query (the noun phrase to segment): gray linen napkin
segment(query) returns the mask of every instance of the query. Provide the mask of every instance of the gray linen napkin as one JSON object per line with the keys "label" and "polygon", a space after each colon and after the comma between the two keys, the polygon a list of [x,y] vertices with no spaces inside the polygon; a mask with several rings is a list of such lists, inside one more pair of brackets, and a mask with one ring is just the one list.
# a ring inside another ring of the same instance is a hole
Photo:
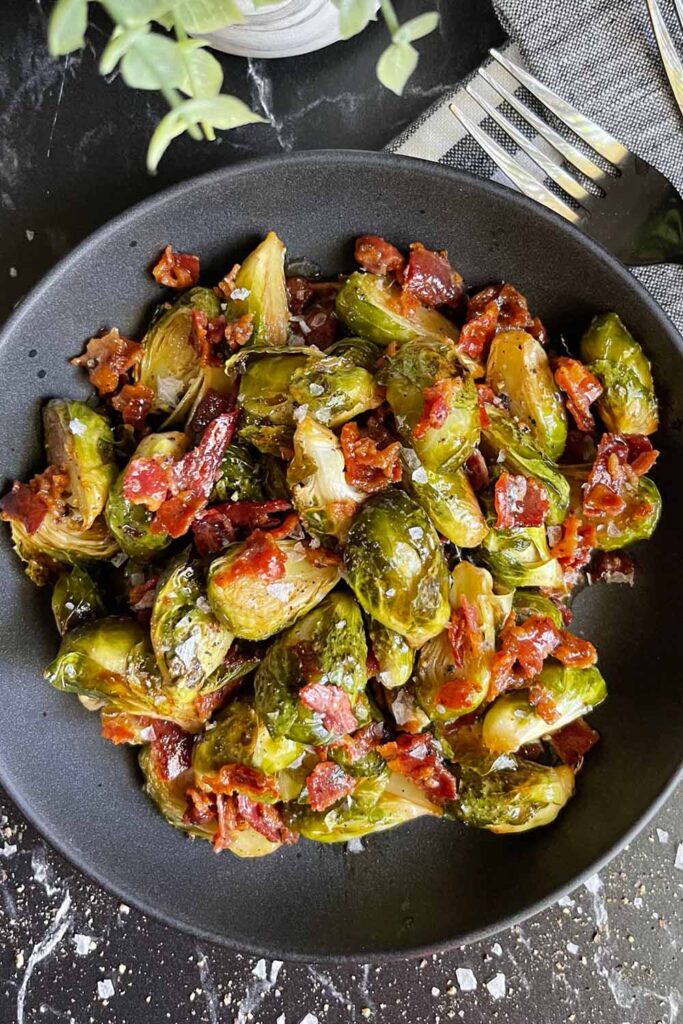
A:
{"label": "gray linen napkin", "polygon": [[[670,91],[643,0],[493,0],[501,22],[512,40],[507,51],[512,59],[521,61],[544,82],[659,169],[683,192],[683,121]],[[468,137],[448,108],[455,95],[475,120],[482,121],[482,111],[459,86],[435,104],[388,146],[391,151],[456,166],[510,184],[473,140]],[[683,331],[683,267],[636,268],[633,272],[667,312],[679,329]],[[495,63],[488,70],[514,90],[516,83]],[[482,83],[481,91],[494,105],[501,102],[497,94]],[[517,156],[532,173],[540,173],[522,153]]]}

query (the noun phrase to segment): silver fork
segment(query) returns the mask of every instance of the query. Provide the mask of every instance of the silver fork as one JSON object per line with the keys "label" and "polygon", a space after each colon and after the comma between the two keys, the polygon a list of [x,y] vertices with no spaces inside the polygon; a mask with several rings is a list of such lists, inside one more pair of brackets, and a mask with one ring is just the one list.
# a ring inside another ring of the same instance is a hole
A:
{"label": "silver fork", "polygon": [[[518,129],[500,109],[487,101],[475,87],[476,79],[467,86],[467,92],[518,148],[542,170],[543,175],[574,200],[574,206],[567,202],[531,173],[463,110],[456,101],[449,108],[469,133],[520,191],[577,225],[616,254],[623,262],[633,266],[662,263],[683,263],[683,200],[671,183],[656,169],[632,153],[615,138],[564,100],[524,69],[497,50],[491,49],[490,56],[605,162],[609,169],[604,169],[530,109],[517,92],[510,90],[483,67],[477,73],[523,120],[542,139],[552,147],[552,157],[543,151],[535,141]],[[586,179],[599,188],[592,190],[586,186]]]}
{"label": "silver fork", "polygon": [[[658,46],[660,51],[664,67],[680,110],[683,114],[683,63],[676,50],[673,40],[659,8],[657,0],[647,0],[649,12]],[[683,0],[674,0],[677,14],[683,28]]]}

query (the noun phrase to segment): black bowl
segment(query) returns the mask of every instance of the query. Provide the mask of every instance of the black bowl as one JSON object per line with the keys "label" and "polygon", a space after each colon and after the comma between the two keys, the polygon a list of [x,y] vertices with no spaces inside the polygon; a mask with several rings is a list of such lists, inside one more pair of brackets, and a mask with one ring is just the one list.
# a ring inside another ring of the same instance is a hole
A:
{"label": "black bowl", "polygon": [[272,227],[286,240],[291,254],[308,255],[330,273],[351,267],[352,239],[363,232],[378,232],[400,244],[418,240],[447,250],[470,286],[503,279],[516,283],[552,331],[562,331],[570,344],[595,312],[616,309],[642,340],[653,363],[663,413],[657,478],[664,495],[664,518],[653,540],[638,550],[636,587],[593,587],[576,601],[576,626],[597,644],[610,698],[591,719],[603,736],[579,779],[577,795],[554,825],[523,836],[499,837],[438,820],[423,820],[365,840],[362,854],[305,842],[255,862],[213,854],[208,843],[190,842],[167,825],[142,792],[133,756],[100,740],[98,718],[45,684],[40,675],[58,645],[46,591],[38,591],[24,576],[3,528],[0,555],[4,596],[0,629],[0,778],[13,799],[51,843],[82,870],[138,908],[209,940],[251,952],[287,958],[372,957],[423,953],[481,937],[537,911],[594,871],[630,839],[672,788],[680,769],[683,710],[679,695],[677,576],[683,571],[682,490],[678,475],[683,417],[683,342],[659,308],[623,267],[605,251],[550,213],[504,188],[442,167],[383,154],[318,152],[275,157],[225,169],[158,195],[102,229],[60,264],[18,309],[0,339],[0,379],[3,383],[0,437],[4,476],[25,478],[41,466],[39,408],[48,395],[86,396],[88,388],[67,361],[100,326],[114,325],[133,336],[158,295],[148,265],[165,243],[200,254],[209,281]]}

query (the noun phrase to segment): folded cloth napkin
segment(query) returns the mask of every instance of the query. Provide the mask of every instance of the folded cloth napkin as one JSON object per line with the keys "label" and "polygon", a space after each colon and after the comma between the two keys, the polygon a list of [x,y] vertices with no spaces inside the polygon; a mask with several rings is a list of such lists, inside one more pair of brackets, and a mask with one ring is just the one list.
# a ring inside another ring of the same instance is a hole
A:
{"label": "folded cloth napkin", "polygon": [[[644,0],[525,0],[492,0],[511,41],[506,51],[513,60],[521,61],[546,84],[659,169],[683,192],[683,121],[666,79]],[[455,96],[474,120],[483,121],[483,113],[460,86],[438,101],[388,146],[391,151],[459,167],[510,184],[489,158],[465,132],[448,107]],[[683,332],[683,267],[668,266],[637,268],[633,271]],[[514,90],[516,83],[495,63],[488,70]],[[500,96],[481,82],[481,91],[493,104],[500,104]],[[524,154],[518,154],[521,163],[534,172],[540,174]]]}

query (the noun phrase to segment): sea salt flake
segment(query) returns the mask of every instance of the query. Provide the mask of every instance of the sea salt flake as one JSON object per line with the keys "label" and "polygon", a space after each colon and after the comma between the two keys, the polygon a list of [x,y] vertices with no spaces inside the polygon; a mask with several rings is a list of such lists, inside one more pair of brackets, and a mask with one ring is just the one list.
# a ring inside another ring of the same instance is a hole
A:
{"label": "sea salt flake", "polygon": [[499,1000],[505,997],[506,991],[506,976],[502,973],[498,972],[490,981],[486,983],[486,987],[493,1000]]}
{"label": "sea salt flake", "polygon": [[408,532],[412,540],[418,541],[422,539],[424,535],[422,528],[418,526],[409,528]]}
{"label": "sea salt flake", "polygon": [[683,871],[683,842],[678,844],[674,865],[679,870]]}
{"label": "sea salt flake", "polygon": [[232,300],[239,301],[247,299],[251,293],[250,289],[242,287],[243,288],[236,288],[230,293],[230,297]]}
{"label": "sea salt flake", "polygon": [[309,392],[313,397],[318,397],[324,394],[324,386],[314,382],[309,385]]}
{"label": "sea salt flake", "polygon": [[575,906],[575,901],[571,897],[567,896],[562,896],[558,901],[558,905],[562,907],[571,907]]}
{"label": "sea salt flake", "polygon": [[577,955],[579,951],[578,945],[572,942],[567,942],[566,947],[567,951],[572,955]]}
{"label": "sea salt flake", "polygon": [[285,1015],[283,1012],[282,1014],[280,1014],[276,1020],[276,1024],[286,1024],[286,1020]]}
{"label": "sea salt flake", "polygon": [[300,1022],[300,1024],[319,1024],[318,1017],[311,1013],[307,1013]]}
{"label": "sea salt flake", "polygon": [[296,586],[292,583],[284,582],[275,582],[267,585],[266,590],[269,595],[283,602],[289,599]]}
{"label": "sea salt flake", "polygon": [[73,939],[77,955],[84,956],[96,948],[96,944],[91,937],[81,933],[78,933],[74,935]]}
{"label": "sea salt flake", "polygon": [[98,981],[97,985],[98,997],[102,1000],[110,999],[115,993],[114,987],[110,979],[106,979],[103,981]]}
{"label": "sea salt flake", "polygon": [[267,970],[266,963],[264,959],[259,959],[252,971],[252,975],[262,980],[267,980]]}
{"label": "sea salt flake", "polygon": [[272,984],[276,983],[279,973],[283,965],[283,961],[277,960],[273,960],[271,964],[270,975],[270,980]]}
{"label": "sea salt flake", "polygon": [[35,232],[34,231],[30,229],[26,229],[25,232],[26,237],[29,242],[33,240],[35,236]]}
{"label": "sea salt flake", "polygon": [[72,434],[78,436],[83,436],[87,431],[87,426],[81,420],[74,418],[69,421],[69,429]]}
{"label": "sea salt flake", "polygon": [[8,859],[12,857],[16,854],[17,850],[17,846],[12,844],[4,843],[0,851],[0,857]]}
{"label": "sea salt flake", "polygon": [[438,997],[440,994],[440,990],[438,987],[434,986],[431,990],[431,995],[434,997]]}
{"label": "sea salt flake", "polygon": [[461,991],[474,991],[477,987],[477,980],[472,970],[465,968],[456,968],[456,978]]}
{"label": "sea salt flake", "polygon": [[495,956],[500,957],[502,954],[502,946],[497,942],[492,946],[491,951]]}
{"label": "sea salt flake", "polygon": [[178,379],[170,376],[168,377],[161,377],[157,378],[157,399],[160,404],[175,406],[181,393],[184,389],[184,382]]}
{"label": "sea salt flake", "polygon": [[416,483],[427,483],[428,479],[426,471],[421,465],[419,468],[413,471],[412,476],[412,480]]}
{"label": "sea salt flake", "polygon": [[364,851],[364,847],[361,839],[357,838],[351,838],[346,844],[346,848],[347,852],[352,854],[356,854],[360,853]]}
{"label": "sea salt flake", "polygon": [[669,832],[663,829],[657,828],[656,832],[658,839],[661,844],[667,844],[669,840]]}

